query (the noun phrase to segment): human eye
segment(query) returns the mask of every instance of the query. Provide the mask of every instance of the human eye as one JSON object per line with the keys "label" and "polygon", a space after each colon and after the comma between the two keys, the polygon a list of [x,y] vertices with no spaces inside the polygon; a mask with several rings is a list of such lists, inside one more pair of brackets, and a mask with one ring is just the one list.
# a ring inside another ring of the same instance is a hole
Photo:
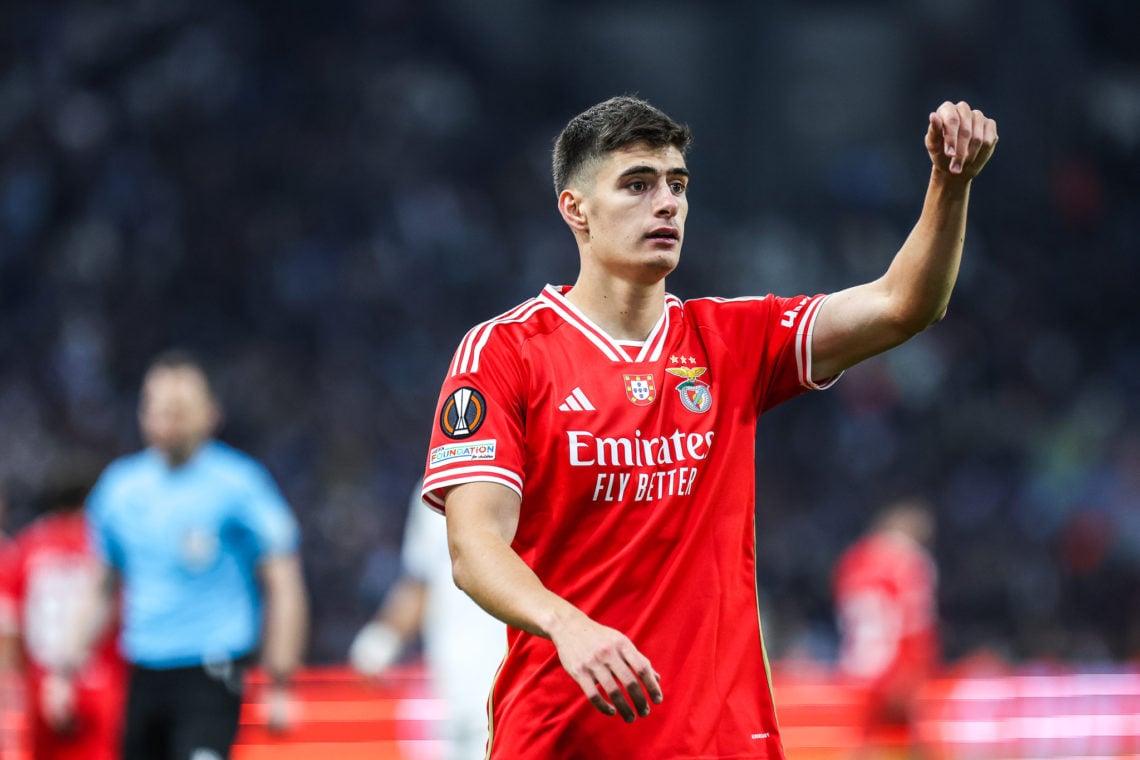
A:
{"label": "human eye", "polygon": [[686,190],[686,184],[682,181],[677,180],[670,183],[670,188],[672,192],[676,195],[683,194]]}
{"label": "human eye", "polygon": [[634,180],[629,182],[627,186],[631,191],[639,193],[646,190],[647,186],[646,182],[642,180]]}

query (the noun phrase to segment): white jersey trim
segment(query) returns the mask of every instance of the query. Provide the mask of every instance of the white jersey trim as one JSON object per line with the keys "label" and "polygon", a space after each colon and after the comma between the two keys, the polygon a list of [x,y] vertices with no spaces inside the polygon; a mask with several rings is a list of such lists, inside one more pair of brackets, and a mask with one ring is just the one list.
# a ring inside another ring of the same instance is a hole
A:
{"label": "white jersey trim", "polygon": [[523,322],[530,318],[533,314],[550,306],[535,299],[530,299],[511,310],[478,325],[468,331],[456,352],[449,373],[452,377],[477,371],[482,351],[486,345],[494,328],[498,325]]}
{"label": "white jersey trim", "polygon": [[483,466],[456,467],[448,471],[425,477],[422,488],[422,499],[430,507],[441,514],[444,510],[444,501],[441,492],[449,488],[466,483],[479,482],[488,482],[500,484],[515,492],[522,498],[523,481],[521,476],[513,471],[504,468]]}
{"label": "white jersey trim", "polygon": [[673,295],[666,294],[663,313],[640,348],[636,358],[631,357],[627,350],[628,346],[614,339],[565,297],[558,286],[547,285],[538,298],[547,303],[563,318],[566,323],[580,332],[592,343],[599,348],[608,359],[615,362],[636,362],[657,361],[661,357],[671,324],[670,313],[673,308],[681,308],[681,301]]}
{"label": "white jersey trim", "polygon": [[587,339],[601,350],[604,355],[612,361],[631,361],[630,357],[623,346],[614,340],[601,328],[570,302],[552,285],[547,285],[538,298],[548,303],[562,318],[565,322],[583,334]]}
{"label": "white jersey trim", "polygon": [[683,305],[680,299],[670,294],[666,294],[664,311],[662,317],[651,332],[637,358],[637,362],[655,362],[660,360],[671,326],[671,313],[674,308],[683,312]]}
{"label": "white jersey trim", "polygon": [[[801,385],[812,390],[824,390],[829,388],[842,376],[843,371],[816,384],[812,378],[812,340],[815,322],[820,308],[831,294],[825,294],[808,300],[800,311],[796,322],[795,351],[798,379]],[[692,300],[704,300],[722,303],[750,301],[762,301],[768,299],[768,295],[762,296],[749,296],[732,298],[718,297],[706,297]]]}
{"label": "white jersey trim", "polygon": [[823,295],[810,300],[800,314],[796,337],[796,359],[800,382],[804,387],[814,390],[823,390],[829,388],[842,376],[843,371],[818,383],[813,380],[812,373],[812,342],[815,322],[821,306],[830,295]]}

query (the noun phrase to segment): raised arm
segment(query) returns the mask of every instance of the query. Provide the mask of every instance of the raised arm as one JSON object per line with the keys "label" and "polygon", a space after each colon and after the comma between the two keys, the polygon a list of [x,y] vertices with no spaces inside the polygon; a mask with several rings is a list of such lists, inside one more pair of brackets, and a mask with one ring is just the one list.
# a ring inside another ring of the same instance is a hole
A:
{"label": "raised arm", "polygon": [[971,182],[991,157],[998,140],[996,122],[964,102],[945,102],[930,116],[925,141],[933,166],[921,216],[885,273],[876,280],[832,294],[821,307],[814,328],[812,348],[813,380],[824,380],[859,362],[904,342],[944,316],[957,275],[963,247]]}
{"label": "raised arm", "polygon": [[[563,666],[598,710],[607,715],[620,714],[627,723],[649,714],[651,704],[663,701],[658,676],[649,662],[623,633],[598,623],[546,587],[511,547],[518,524],[521,502],[516,492],[494,483],[470,483],[454,487],[446,497],[448,539],[455,583],[492,615],[511,626],[553,641]],[[598,686],[610,697],[608,701],[599,693]]]}

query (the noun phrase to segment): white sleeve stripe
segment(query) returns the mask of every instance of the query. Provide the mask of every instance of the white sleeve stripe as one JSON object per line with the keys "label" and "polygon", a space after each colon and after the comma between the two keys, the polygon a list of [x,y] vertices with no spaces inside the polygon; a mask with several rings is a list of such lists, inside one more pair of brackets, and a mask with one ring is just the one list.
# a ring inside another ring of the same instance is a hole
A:
{"label": "white sleeve stripe", "polygon": [[485,327],[482,323],[468,332],[456,353],[449,375],[453,376],[458,373],[458,369],[461,365],[465,365],[470,354],[471,347],[471,343],[475,335]]}
{"label": "white sleeve stripe", "polygon": [[796,356],[797,368],[800,384],[811,388],[811,345],[813,318],[819,304],[819,299],[813,299],[808,302],[799,316],[796,337]]}
{"label": "white sleeve stripe", "polygon": [[429,508],[438,513],[443,514],[445,505],[444,501],[433,492],[426,492],[421,495],[422,500]]}
{"label": "white sleeve stripe", "polygon": [[471,347],[472,342],[477,334],[484,329],[486,322],[475,327],[468,331],[456,352],[449,374],[453,376],[457,374],[461,365],[465,365],[470,355]]}
{"label": "white sleeve stripe", "polygon": [[487,325],[486,329],[475,347],[471,361],[470,366],[463,369],[463,372],[474,372],[478,370],[480,357],[483,349],[488,341],[494,327],[501,324],[523,322],[536,312],[546,308],[542,303],[534,303],[526,310],[514,318],[499,320],[493,323]]}
{"label": "white sleeve stripe", "polygon": [[535,300],[531,299],[492,319],[477,325],[467,332],[453,362],[451,370],[452,375],[458,374],[459,366],[465,366],[470,358],[473,344],[476,340],[476,336],[488,329],[495,323],[512,316],[523,310]]}
{"label": "white sleeve stripe", "polygon": [[812,300],[800,318],[797,334],[796,356],[800,382],[803,386],[813,390],[822,390],[832,386],[842,373],[841,373],[821,384],[815,382],[812,375],[812,340],[814,332],[814,325],[820,308],[829,296],[825,295]]}
{"label": "white sleeve stripe", "polygon": [[805,378],[810,379],[810,352],[805,352],[805,334],[809,321],[809,316],[815,309],[814,301],[808,301],[798,315],[798,322],[796,326],[795,345],[795,353],[798,377],[801,384],[805,384]]}
{"label": "white sleeve stripe", "polygon": [[424,481],[424,491],[438,487],[439,483],[455,476],[462,476],[474,474],[489,474],[512,482],[517,490],[521,490],[523,483],[522,477],[513,471],[505,468],[475,465],[471,466],[457,467],[426,477]]}
{"label": "white sleeve stripe", "polygon": [[464,484],[476,482],[487,482],[502,485],[512,490],[522,498],[522,490],[513,480],[501,478],[485,474],[472,474],[464,476],[460,476],[440,481],[429,487],[425,485],[422,497],[425,503],[436,511],[442,513],[446,502],[439,493],[444,489]]}
{"label": "white sleeve stripe", "polygon": [[456,353],[450,369],[450,377],[478,370],[480,355],[488,340],[494,327],[503,324],[523,322],[547,306],[531,299],[513,310],[474,327],[468,332]]}

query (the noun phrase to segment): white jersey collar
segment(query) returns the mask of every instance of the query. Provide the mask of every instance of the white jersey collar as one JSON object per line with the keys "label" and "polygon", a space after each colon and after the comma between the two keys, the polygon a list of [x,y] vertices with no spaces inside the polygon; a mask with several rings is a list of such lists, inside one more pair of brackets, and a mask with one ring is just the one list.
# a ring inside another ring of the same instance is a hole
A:
{"label": "white jersey collar", "polygon": [[572,286],[558,286],[548,284],[537,298],[548,305],[569,325],[580,332],[608,358],[615,362],[647,362],[658,361],[662,354],[671,323],[671,315],[674,308],[681,309],[681,301],[671,294],[665,293],[665,309],[635,357],[628,352],[634,349],[614,339],[565,297]]}

